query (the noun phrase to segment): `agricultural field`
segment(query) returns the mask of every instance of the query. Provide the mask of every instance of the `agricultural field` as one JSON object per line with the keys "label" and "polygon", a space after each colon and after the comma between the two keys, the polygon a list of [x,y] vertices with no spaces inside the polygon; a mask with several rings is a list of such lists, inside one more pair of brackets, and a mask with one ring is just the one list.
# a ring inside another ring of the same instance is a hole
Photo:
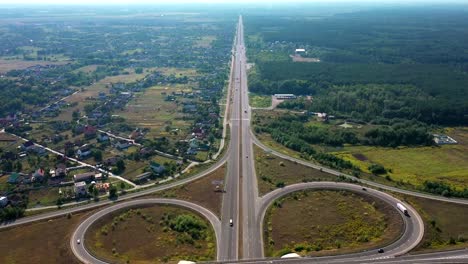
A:
{"label": "agricultural field", "polygon": [[267,256],[281,256],[291,252],[295,252],[301,255],[310,255],[315,256],[341,254],[355,252],[365,249],[376,248],[389,244],[399,238],[404,228],[400,214],[389,205],[382,201],[366,196],[345,191],[323,191],[310,191],[293,193],[277,201],[272,205],[267,213],[264,224],[265,234],[265,251]]}
{"label": "agricultural field", "polygon": [[[175,263],[181,259],[197,261],[214,259],[216,255],[216,244],[214,232],[209,222],[198,215],[186,209],[164,205],[158,205],[149,207],[127,209],[107,215],[93,224],[85,235],[86,246],[92,253],[100,258],[116,263],[159,263],[164,262]],[[132,239],[128,239],[129,234],[132,234]]]}
{"label": "agricultural field", "polygon": [[30,61],[20,60],[0,59],[0,73],[6,73],[12,70],[16,70],[25,69],[32,66],[39,65],[61,65],[69,63],[70,62],[61,62],[41,61]]}

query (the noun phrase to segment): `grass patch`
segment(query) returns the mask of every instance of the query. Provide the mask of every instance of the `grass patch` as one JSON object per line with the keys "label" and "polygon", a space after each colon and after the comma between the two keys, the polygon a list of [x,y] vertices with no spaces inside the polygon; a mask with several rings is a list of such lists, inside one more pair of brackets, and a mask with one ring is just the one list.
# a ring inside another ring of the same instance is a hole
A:
{"label": "grass patch", "polygon": [[[127,209],[110,214],[102,218],[92,225],[86,234],[86,245],[93,254],[113,263],[150,263],[173,262],[182,259],[197,261],[214,259],[216,250],[214,233],[208,221],[186,209],[164,205],[153,206],[134,209]],[[130,234],[133,239],[128,239]]]}
{"label": "grass patch", "polygon": [[262,150],[254,144],[255,165],[258,182],[259,194],[262,195],[267,193],[283,185],[289,185],[295,183],[326,180],[331,181],[339,180],[336,176],[308,167],[302,165],[291,161],[280,158]]}
{"label": "grass patch", "polygon": [[265,252],[267,256],[279,256],[292,252],[296,252],[302,255],[324,255],[349,253],[371,248],[376,248],[391,243],[399,237],[403,229],[403,221],[397,211],[384,202],[366,195],[357,194],[346,191],[334,191],[324,190],[322,191],[314,191],[296,192],[276,201],[269,209],[264,222],[265,242]]}
{"label": "grass patch", "polygon": [[265,108],[270,107],[272,103],[272,99],[271,96],[263,95],[252,93],[250,93],[249,96],[249,103],[251,107],[258,107]]}
{"label": "grass patch", "polygon": [[425,230],[423,240],[412,252],[422,253],[423,252],[431,252],[464,248],[468,247],[468,206],[464,205],[433,200],[398,194],[393,193],[392,195],[399,197],[413,206],[421,216],[424,222]]}
{"label": "grass patch", "polygon": [[53,263],[62,263],[77,264],[81,263],[74,256],[69,246],[70,237],[77,225],[83,221],[91,213],[76,213],[69,219],[65,216],[52,219],[19,226],[14,228],[4,229],[0,231],[1,240],[0,241],[0,263],[13,263],[17,264],[42,263],[46,264]]}
{"label": "grass patch", "polygon": [[364,172],[369,172],[368,167],[372,164],[382,164],[387,170],[392,169],[388,174],[394,181],[400,181],[421,187],[424,181],[439,181],[450,185],[458,189],[466,188],[468,181],[468,162],[468,128],[458,128],[452,130],[451,135],[460,141],[458,145],[448,145],[429,147],[412,147],[392,148],[376,147],[358,146],[346,147],[341,151],[333,152],[338,156],[350,161],[361,168]]}
{"label": "grass patch", "polygon": [[[176,198],[178,199],[190,201],[198,204],[210,210],[214,213],[219,216],[221,215],[221,207],[223,192],[216,192],[216,184],[213,184],[213,181],[224,181],[226,170],[226,166],[224,165],[208,175],[190,183],[161,192],[156,193],[150,196],[155,197]],[[224,185],[220,184],[220,189],[222,189]]]}

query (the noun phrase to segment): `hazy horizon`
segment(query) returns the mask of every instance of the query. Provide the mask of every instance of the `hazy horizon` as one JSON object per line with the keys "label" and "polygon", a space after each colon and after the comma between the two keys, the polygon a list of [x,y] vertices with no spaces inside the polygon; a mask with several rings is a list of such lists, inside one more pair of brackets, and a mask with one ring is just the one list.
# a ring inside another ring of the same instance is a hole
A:
{"label": "hazy horizon", "polygon": [[382,0],[377,3],[373,0],[315,0],[311,1],[303,0],[294,0],[290,1],[278,0],[257,0],[253,1],[249,0],[201,0],[190,1],[188,0],[173,0],[169,1],[165,0],[160,1],[148,0],[103,0],[99,1],[91,0],[70,0],[66,2],[62,0],[3,0],[0,5],[58,5],[62,6],[65,5],[92,5],[96,6],[103,5],[155,5],[194,4],[269,4],[299,4],[330,3],[337,4],[341,3],[348,4],[371,4],[375,5],[382,4],[401,4],[405,5],[412,4],[468,4],[465,0],[387,0]]}

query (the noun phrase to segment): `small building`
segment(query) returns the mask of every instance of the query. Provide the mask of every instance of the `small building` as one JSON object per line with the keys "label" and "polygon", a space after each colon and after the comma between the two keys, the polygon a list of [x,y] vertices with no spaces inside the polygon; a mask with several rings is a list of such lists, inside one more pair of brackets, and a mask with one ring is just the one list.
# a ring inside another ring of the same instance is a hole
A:
{"label": "small building", "polygon": [[165,167],[156,162],[151,162],[150,165],[150,167],[155,174],[159,175],[163,173],[165,171]]}
{"label": "small building", "polygon": [[95,187],[99,192],[108,192],[110,187],[110,184],[108,183],[97,183],[96,182]]}
{"label": "small building", "polygon": [[3,196],[1,197],[0,198],[0,208],[1,208],[5,207],[8,203],[8,201],[7,197]]}
{"label": "small building", "polygon": [[87,191],[86,184],[84,181],[79,181],[81,182],[76,182],[74,185],[74,189],[76,196],[85,196],[87,195]]}
{"label": "small building", "polygon": [[122,140],[118,141],[115,145],[115,147],[119,150],[123,150],[129,148],[132,144],[129,142],[125,140]]}
{"label": "small building", "polygon": [[33,142],[29,140],[30,141],[25,142],[22,146],[25,150],[33,150],[35,149],[35,145],[34,142]]}
{"label": "small building", "polygon": [[86,158],[91,155],[91,150],[90,146],[86,145],[85,145],[81,147],[77,150],[76,154],[79,159],[83,159]]}
{"label": "small building", "polygon": [[305,49],[301,48],[297,48],[299,49],[295,49],[295,54],[301,54],[306,52]]}
{"label": "small building", "polygon": [[100,142],[104,142],[109,141],[109,136],[105,133],[100,133],[97,137],[97,141]]}
{"label": "small building", "polygon": [[458,142],[454,139],[447,135],[439,134],[433,134],[433,138],[434,142],[438,145],[453,144],[457,144]]}
{"label": "small building", "polygon": [[147,179],[151,176],[151,172],[145,172],[145,173],[135,176],[133,180],[136,182],[141,182]]}
{"label": "small building", "polygon": [[45,174],[45,170],[41,168],[40,168],[34,172],[32,176],[32,181],[37,182],[37,181],[41,182],[44,178]]}
{"label": "small building", "polygon": [[96,127],[90,125],[87,125],[84,127],[84,131],[83,131],[85,135],[85,137],[89,137],[88,138],[96,136],[97,129],[96,128]]}
{"label": "small building", "polygon": [[297,97],[293,94],[274,94],[274,97],[277,99],[283,100],[286,99],[294,99]]}
{"label": "small building", "polygon": [[94,180],[96,175],[94,172],[86,172],[88,173],[76,174],[73,177],[73,178],[75,182],[81,182]]}
{"label": "small building", "polygon": [[67,172],[67,169],[65,164],[61,163],[57,165],[53,175],[51,176],[54,177],[65,177]]}
{"label": "small building", "polygon": [[8,179],[7,182],[11,184],[17,184],[19,181],[19,174],[15,172],[11,174]]}

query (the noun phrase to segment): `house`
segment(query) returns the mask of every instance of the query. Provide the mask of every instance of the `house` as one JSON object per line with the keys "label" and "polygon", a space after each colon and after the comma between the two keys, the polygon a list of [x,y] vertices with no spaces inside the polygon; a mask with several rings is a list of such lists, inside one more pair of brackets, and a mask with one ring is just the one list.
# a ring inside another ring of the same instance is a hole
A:
{"label": "house", "polygon": [[102,101],[106,99],[106,94],[103,92],[99,92],[99,98],[98,96],[99,100],[101,100]]}
{"label": "house", "polygon": [[109,188],[110,188],[110,184],[108,183],[97,183],[96,182],[95,187],[99,192],[108,192]]}
{"label": "house", "polygon": [[19,181],[19,174],[15,172],[11,174],[8,179],[7,182],[11,184],[17,184]]}
{"label": "house", "polygon": [[433,138],[434,142],[438,145],[453,144],[457,144],[458,142],[454,139],[451,137],[447,135],[439,134],[433,134]]}
{"label": "house", "polygon": [[116,162],[120,159],[117,157],[109,157],[111,158],[106,158],[108,159],[104,160],[103,164],[107,166],[114,166],[118,163]]}
{"label": "house", "polygon": [[26,142],[22,144],[23,149],[30,151],[35,149],[35,147],[34,142],[33,142],[29,140],[29,141]]}
{"label": "house", "polygon": [[87,125],[84,127],[84,131],[83,131],[85,135],[85,137],[90,138],[96,136],[97,129],[96,128],[96,127],[89,125]]}
{"label": "house", "polygon": [[121,140],[115,144],[115,147],[120,150],[123,150],[129,148],[132,144],[129,142],[125,140]]}
{"label": "house", "polygon": [[0,208],[1,208],[5,207],[8,203],[8,201],[7,197],[3,196],[1,197],[0,198]]}
{"label": "house", "polygon": [[91,155],[91,149],[89,145],[84,145],[77,150],[76,154],[78,159],[82,159],[86,158]]}
{"label": "house", "polygon": [[158,175],[162,174],[165,170],[165,167],[164,166],[159,164],[160,163],[152,162],[150,163],[150,167],[154,173]]}
{"label": "house", "polygon": [[188,105],[184,105],[183,108],[183,112],[185,113],[189,112],[192,113],[197,111],[197,109],[196,105],[192,104],[186,104]]}
{"label": "house", "polygon": [[77,182],[82,182],[94,180],[96,175],[94,172],[86,172],[88,173],[75,174],[73,177],[74,181]]}
{"label": "house", "polygon": [[143,137],[143,134],[138,130],[136,130],[132,132],[129,136],[130,139],[138,139]]}
{"label": "house", "polygon": [[39,168],[39,169],[35,171],[32,175],[32,181],[36,182],[40,181],[39,182],[43,181],[45,174],[45,170],[41,168]]}
{"label": "house", "polygon": [[76,196],[85,196],[87,195],[87,191],[86,184],[84,181],[79,181],[81,182],[77,182],[74,184],[74,188]]}
{"label": "house", "polygon": [[137,182],[141,182],[147,179],[151,176],[151,172],[145,172],[145,173],[138,175],[134,177],[133,181]]}
{"label": "house", "polygon": [[109,136],[105,133],[100,133],[97,137],[97,141],[100,142],[104,142],[109,140]]}
{"label": "house", "polygon": [[65,177],[67,172],[67,169],[65,164],[61,163],[57,165],[55,171],[54,176],[57,177]]}

